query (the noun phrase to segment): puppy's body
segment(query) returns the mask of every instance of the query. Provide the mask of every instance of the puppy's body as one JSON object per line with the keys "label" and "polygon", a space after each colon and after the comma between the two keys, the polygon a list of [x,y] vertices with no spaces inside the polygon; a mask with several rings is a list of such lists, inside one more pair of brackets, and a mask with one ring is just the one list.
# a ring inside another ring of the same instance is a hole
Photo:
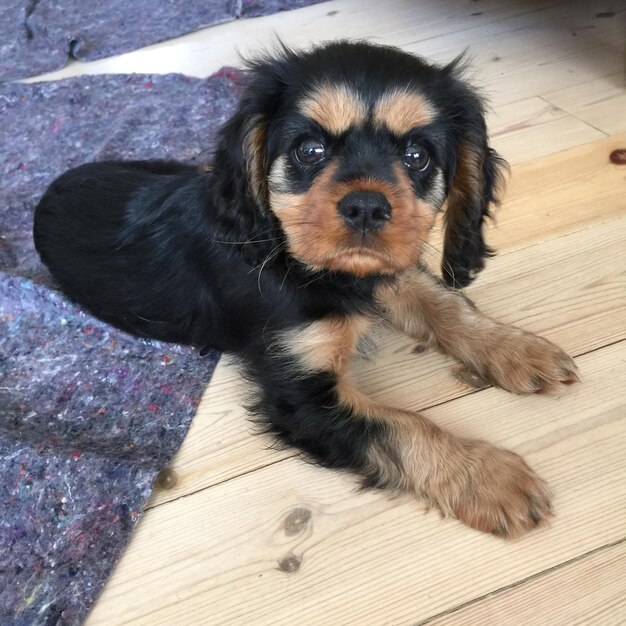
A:
{"label": "puppy's body", "polygon": [[[347,314],[371,308],[376,277],[358,279],[347,274],[317,275],[286,259],[284,252],[273,251],[277,240],[268,241],[269,233],[242,243],[219,239],[223,226],[220,213],[210,201],[215,176],[177,162],[104,162],[84,165],[65,173],[52,184],[37,208],[34,233],[37,249],[64,291],[100,318],[137,335],[199,346],[209,346],[239,354],[258,348],[272,333],[334,314]],[[273,253],[282,258],[271,263]]]}
{"label": "puppy's body", "polygon": [[421,248],[439,210],[445,210],[444,278],[456,287],[466,285],[489,253],[480,230],[495,196],[502,162],[488,145],[481,102],[459,78],[457,67],[436,68],[394,49],[337,42],[300,55],[286,50],[278,58],[255,61],[238,111],[224,129],[211,171],[166,162],[98,163],[71,170],[53,183],[36,209],[34,238],[40,254],[67,294],[102,318],[134,334],[202,346],[211,345],[237,355],[260,390],[254,410],[283,441],[300,448],[324,465],[352,469],[370,484],[421,496],[444,512],[482,530],[509,537],[538,525],[551,514],[546,486],[517,455],[482,442],[456,438],[419,415],[376,404],[354,388],[347,375],[348,360],[372,322],[381,317],[422,343],[458,359],[464,379],[517,392],[558,391],[577,379],[573,362],[552,343],[483,316],[466,298],[428,273],[420,263]]}

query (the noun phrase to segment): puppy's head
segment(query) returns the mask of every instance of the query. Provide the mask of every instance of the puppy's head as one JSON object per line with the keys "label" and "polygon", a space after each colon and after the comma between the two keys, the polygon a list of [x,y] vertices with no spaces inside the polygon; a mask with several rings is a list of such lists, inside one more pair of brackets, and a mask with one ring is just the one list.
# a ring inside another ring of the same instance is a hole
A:
{"label": "puppy's head", "polygon": [[224,131],[223,139],[239,146],[245,185],[258,210],[271,213],[279,223],[291,255],[310,268],[338,270],[360,276],[377,273],[390,274],[413,265],[419,260],[424,242],[439,210],[447,212],[443,268],[446,279],[457,287],[467,284],[489,253],[482,236],[483,221],[493,200],[502,162],[488,146],[482,102],[460,78],[457,63],[439,69],[399,50],[362,43],[336,42],[300,54],[285,49],[279,56],[253,61],[239,110]]}

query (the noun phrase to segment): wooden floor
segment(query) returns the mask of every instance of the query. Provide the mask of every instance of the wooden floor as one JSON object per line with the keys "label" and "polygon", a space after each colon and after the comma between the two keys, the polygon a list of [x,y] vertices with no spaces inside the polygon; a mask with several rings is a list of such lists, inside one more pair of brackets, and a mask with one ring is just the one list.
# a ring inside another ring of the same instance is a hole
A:
{"label": "wooden floor", "polygon": [[89,620],[90,625],[144,624],[153,626],[291,624],[333,625],[518,625],[626,624],[626,167],[610,164],[610,151],[626,147],[625,7],[622,1],[557,2],[546,0],[334,0],[305,9],[216,27],[126,55],[89,64],[74,64],[50,77],[109,71],[181,72],[204,77],[225,64],[237,65],[237,50],[246,53],[279,37],[295,46],[337,37],[363,37],[398,46],[443,62],[470,46],[474,60],[474,80],[491,98],[490,128],[494,146],[514,165],[508,191],[490,240],[499,252],[468,293],[489,314],[547,336],[575,356],[584,382],[560,398],[516,397],[495,389],[473,392],[450,379],[450,362],[437,354],[415,355],[409,339],[393,335],[375,362],[356,361],[352,366],[364,389],[380,400],[424,412],[432,419],[462,435],[485,438],[523,454],[550,483],[555,494],[556,517],[552,526],[510,544],[425,512],[417,502],[355,491],[353,478],[305,464],[291,451],[271,451],[265,438],[252,436],[241,402],[247,388],[226,358],[220,363],[185,442],[173,465],[179,481],[172,489],[156,491],[135,536]]}

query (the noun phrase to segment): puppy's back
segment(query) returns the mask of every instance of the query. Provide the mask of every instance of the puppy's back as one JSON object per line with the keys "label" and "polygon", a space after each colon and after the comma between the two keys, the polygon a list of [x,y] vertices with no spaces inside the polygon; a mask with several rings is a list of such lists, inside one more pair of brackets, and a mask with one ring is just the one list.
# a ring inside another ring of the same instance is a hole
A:
{"label": "puppy's back", "polygon": [[52,183],[35,209],[34,226],[34,240],[37,251],[65,293],[99,317],[131,332],[165,339],[172,331],[173,315],[168,311],[167,302],[154,277],[164,273],[157,263],[175,263],[175,259],[164,260],[152,246],[150,238],[150,223],[165,227],[169,198],[200,174],[195,167],[167,161],[104,162],[82,165],[65,173]]}

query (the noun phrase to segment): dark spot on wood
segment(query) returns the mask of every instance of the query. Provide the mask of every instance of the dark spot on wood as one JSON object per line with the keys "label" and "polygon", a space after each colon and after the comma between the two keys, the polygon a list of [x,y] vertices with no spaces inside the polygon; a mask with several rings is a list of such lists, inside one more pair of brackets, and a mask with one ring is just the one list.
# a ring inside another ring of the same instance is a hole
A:
{"label": "dark spot on wood", "polygon": [[286,573],[297,573],[301,566],[301,559],[293,554],[289,554],[278,561],[278,567],[279,571]]}
{"label": "dark spot on wood", "polygon": [[334,16],[338,14],[338,11],[334,10],[329,12],[326,14],[329,16]]}
{"label": "dark spot on wood", "polygon": [[493,62],[497,62],[501,60],[501,57],[499,56],[494,56],[492,59]]}
{"label": "dark spot on wood", "polygon": [[489,384],[479,373],[464,366],[460,366],[455,371],[456,378],[462,383],[470,386],[478,390],[483,389],[489,386]]}
{"label": "dark spot on wood", "polygon": [[479,16],[483,14],[483,12],[482,11],[478,11],[473,13],[472,12],[471,16]]}
{"label": "dark spot on wood", "polygon": [[167,490],[171,489],[177,485],[178,479],[177,474],[170,468],[166,467],[158,473],[155,483],[155,487],[162,489]]}
{"label": "dark spot on wood", "polygon": [[308,509],[299,507],[291,511],[286,517],[284,521],[284,528],[286,536],[292,536],[301,532],[308,524],[311,518],[311,511]]}
{"label": "dark spot on wood", "polygon": [[429,347],[425,344],[421,344],[417,343],[414,347],[413,346],[412,353],[416,354],[420,354],[426,352],[428,348]]}
{"label": "dark spot on wood", "polygon": [[608,11],[604,12],[600,12],[595,15],[596,18],[611,18],[615,16],[615,12],[613,11]]}
{"label": "dark spot on wood", "polygon": [[611,152],[609,158],[611,162],[615,164],[622,165],[626,164],[626,148],[620,148],[622,149],[617,149]]}

